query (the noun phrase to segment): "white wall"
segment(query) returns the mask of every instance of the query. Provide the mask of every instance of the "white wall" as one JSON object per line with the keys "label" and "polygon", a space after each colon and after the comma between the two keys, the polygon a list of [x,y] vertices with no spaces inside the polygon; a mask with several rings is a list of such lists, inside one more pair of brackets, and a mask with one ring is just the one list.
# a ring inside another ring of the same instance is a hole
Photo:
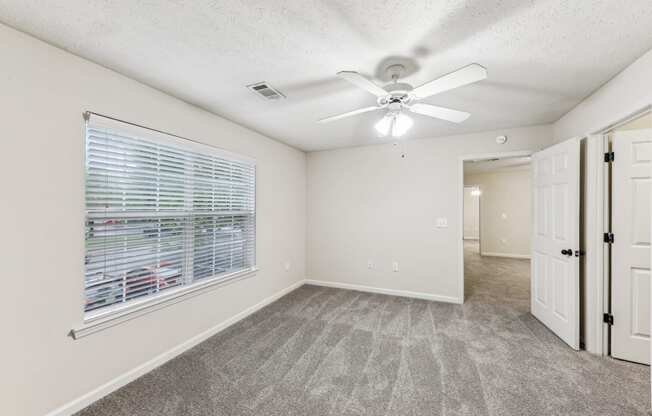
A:
{"label": "white wall", "polygon": [[[462,196],[460,156],[523,150],[537,150],[550,144],[552,137],[551,125],[545,125],[423,140],[406,141],[398,146],[387,144],[318,152],[308,154],[308,279],[424,293],[443,300],[460,301],[459,266],[461,262],[458,242],[461,238]],[[447,217],[449,227],[435,228],[436,217]],[[497,145],[494,137],[505,133],[509,139],[506,145]],[[392,261],[399,261],[399,272],[392,272]],[[367,269],[367,260],[373,260],[376,269]],[[400,157],[403,149],[407,157]]]}
{"label": "white wall", "polygon": [[583,136],[595,132],[652,104],[652,50],[641,57],[587,98],[553,125],[554,137],[556,142],[578,136]]}
{"label": "white wall", "polygon": [[[304,153],[284,145],[4,26],[0,26],[0,43],[2,47],[2,70],[0,76],[2,135],[0,142],[0,188],[2,192],[0,215],[3,220],[0,242],[3,284],[2,318],[0,409],[1,415],[40,416],[80,396],[216,325],[305,277],[306,157]],[[203,141],[257,159],[257,258],[260,272],[254,277],[231,284],[76,341],[67,336],[70,329],[82,322],[84,230],[83,111],[92,110]],[[292,269],[287,273],[282,265],[286,261],[292,261]]]}
{"label": "white wall", "polygon": [[531,174],[528,166],[524,168],[494,171],[465,175],[465,185],[477,185],[482,191],[480,198],[480,250],[482,255],[493,255],[523,257],[529,257],[530,253],[531,208]]}

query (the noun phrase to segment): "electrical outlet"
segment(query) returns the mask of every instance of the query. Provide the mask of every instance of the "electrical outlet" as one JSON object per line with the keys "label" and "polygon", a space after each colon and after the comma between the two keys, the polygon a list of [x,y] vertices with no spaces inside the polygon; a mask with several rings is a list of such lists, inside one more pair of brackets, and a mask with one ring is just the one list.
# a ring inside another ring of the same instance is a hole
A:
{"label": "electrical outlet", "polygon": [[367,268],[371,270],[375,269],[375,266],[372,260],[368,260],[367,267]]}
{"label": "electrical outlet", "polygon": [[396,262],[393,262],[392,266],[393,272],[398,272],[399,270],[399,263],[395,261]]}
{"label": "electrical outlet", "polygon": [[286,271],[289,271],[291,268],[291,263],[290,261],[286,261],[284,264],[284,267]]}

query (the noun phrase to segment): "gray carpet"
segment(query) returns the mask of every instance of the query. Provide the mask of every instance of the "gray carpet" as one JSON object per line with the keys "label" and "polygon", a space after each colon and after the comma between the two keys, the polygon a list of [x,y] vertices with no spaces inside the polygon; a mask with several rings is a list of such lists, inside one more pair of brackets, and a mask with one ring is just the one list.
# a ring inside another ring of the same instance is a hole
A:
{"label": "gray carpet", "polygon": [[464,306],[311,286],[303,286],[269,306],[80,412],[79,416],[204,415],[308,415],[594,415],[644,415],[649,404],[650,378],[648,367],[572,351],[529,314],[529,261],[479,257],[473,244],[466,249],[467,263],[466,302]]}

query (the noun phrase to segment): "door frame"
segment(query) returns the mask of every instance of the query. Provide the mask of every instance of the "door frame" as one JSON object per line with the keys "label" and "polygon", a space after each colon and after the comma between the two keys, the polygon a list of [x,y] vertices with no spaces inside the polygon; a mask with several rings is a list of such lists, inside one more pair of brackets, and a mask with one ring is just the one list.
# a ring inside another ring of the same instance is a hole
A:
{"label": "door frame", "polygon": [[[611,232],[615,234],[616,244],[607,244],[610,248],[611,252],[610,259],[610,268],[609,273],[604,273],[611,277],[609,286],[610,306],[610,312],[614,317],[615,322],[622,322],[619,313],[630,314],[630,325],[636,321],[633,317],[631,306],[636,304],[631,291],[634,287],[631,281],[629,290],[625,291],[620,287],[619,293],[621,302],[617,302],[615,295],[616,283],[622,279],[614,278],[621,269],[623,259],[618,257],[619,254],[627,258],[626,248],[630,246],[630,242],[623,244],[625,237],[617,234],[624,231],[627,226],[623,224],[622,219],[625,212],[632,212],[628,209],[621,211],[619,216],[614,215],[619,211],[619,202],[623,196],[623,191],[620,187],[626,185],[622,183],[623,178],[621,168],[617,168],[614,164],[610,164],[611,176],[610,198],[611,202]],[[649,337],[646,342],[649,345],[644,349],[648,351],[641,350],[642,346],[636,347],[640,354],[648,355],[647,357],[639,356],[635,358],[622,351],[623,344],[618,344],[618,340],[628,338],[628,334],[623,333],[623,326],[617,327],[613,325],[608,326],[609,338],[609,352],[612,357],[649,365],[650,359],[650,349],[651,345]],[[616,152],[618,164],[623,163],[621,159],[628,159],[627,155],[623,157],[619,152],[624,153],[631,153],[634,149],[631,147],[624,148],[618,138],[622,134],[623,140],[628,141],[630,137],[635,137],[634,142],[644,137],[649,144],[649,136],[652,131],[652,124],[646,126],[631,130],[624,130],[620,131],[614,130],[610,131],[605,137],[609,139],[610,147],[610,151]],[[634,169],[634,155],[630,155],[631,160],[624,160],[630,165],[628,169]],[[650,175],[650,165],[639,171],[639,174]],[[647,257],[648,267],[651,253],[649,248],[640,253]],[[639,176],[632,171],[629,171],[625,178],[629,180]],[[627,293],[628,298],[627,302],[622,303],[622,297],[624,293]],[[647,117],[650,113],[639,114],[638,118]],[[614,345],[619,349],[618,354],[614,355]],[[632,132],[646,132],[642,137],[637,134]],[[634,266],[629,261],[625,261],[626,266]],[[615,228],[620,225],[624,228]],[[625,188],[632,185],[628,183]],[[644,267],[640,263],[638,267]],[[621,336],[615,338],[615,334]],[[620,358],[615,356],[620,354]],[[630,220],[626,222],[631,224]],[[629,308],[629,312],[625,311]]]}
{"label": "door frame", "polygon": [[584,294],[586,295],[587,313],[584,320],[587,324],[585,330],[585,349],[589,352],[604,356],[609,355],[610,347],[610,327],[604,320],[603,315],[610,311],[610,297],[611,269],[610,246],[603,242],[602,235],[610,231],[610,165],[604,162],[604,155],[609,149],[609,135],[611,131],[637,118],[652,112],[652,105],[647,105],[633,112],[610,121],[599,128],[583,136],[582,141],[586,144],[585,187],[585,239],[586,245]]}
{"label": "door frame", "polygon": [[609,310],[609,245],[604,243],[602,235],[610,229],[609,218],[609,166],[604,161],[604,155],[608,148],[608,143],[605,136],[601,134],[590,134],[581,139],[584,144],[585,159],[583,168],[584,172],[582,183],[584,195],[583,218],[584,228],[582,238],[583,245],[581,249],[585,252],[582,294],[585,300],[581,306],[583,313],[583,321],[584,349],[588,352],[604,356],[608,350],[608,326],[603,320],[603,314]]}
{"label": "door frame", "polygon": [[[459,290],[458,295],[459,303],[463,304],[465,300],[464,295],[465,284],[464,263],[464,223],[463,219],[464,199],[464,161],[479,160],[502,159],[518,157],[525,157],[530,156],[538,150],[533,150],[511,151],[488,153],[463,155],[458,158],[458,179],[457,183],[458,193],[458,212],[462,219],[458,223],[458,230],[457,234],[458,246],[458,271]],[[481,237],[481,231],[479,233]]]}

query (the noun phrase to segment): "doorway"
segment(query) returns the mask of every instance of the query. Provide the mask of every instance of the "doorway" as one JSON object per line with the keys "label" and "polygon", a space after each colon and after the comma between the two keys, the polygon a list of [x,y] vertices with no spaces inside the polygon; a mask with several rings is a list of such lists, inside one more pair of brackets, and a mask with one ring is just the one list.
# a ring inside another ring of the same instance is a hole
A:
{"label": "doorway", "polygon": [[652,115],[648,112],[608,131],[606,135],[607,144],[610,150],[607,162],[610,209],[610,228],[605,239],[608,243],[610,264],[609,271],[609,296],[607,320],[609,327],[608,350],[611,357],[650,365],[650,316],[651,290],[650,279],[651,245],[650,200],[652,153]]}
{"label": "doorway", "polygon": [[[580,305],[581,249],[580,228],[581,194],[580,139],[570,139],[539,151],[462,157],[460,164],[462,183],[466,178],[467,184],[478,186],[482,192],[480,196],[480,243],[473,247],[463,240],[463,224],[460,224],[459,239],[460,248],[462,299],[475,301],[474,296],[485,296],[495,305],[507,306],[507,302],[515,301],[510,307],[515,311],[535,318],[574,350],[580,349]],[[526,185],[517,190],[508,188],[491,194],[497,202],[495,210],[488,209],[489,194],[487,186],[469,172],[469,167],[476,166],[480,169],[491,164],[506,165],[514,164],[516,169],[525,169]],[[463,209],[463,182],[460,186],[460,214]],[[518,264],[525,265],[524,271],[518,272]]]}
{"label": "doorway", "polygon": [[465,300],[477,296],[495,298],[497,304],[501,302],[507,303],[516,310],[524,312],[529,311],[530,287],[530,268],[529,264],[531,232],[531,187],[530,156],[521,154],[468,159],[463,162],[464,192],[463,205],[463,247]]}

